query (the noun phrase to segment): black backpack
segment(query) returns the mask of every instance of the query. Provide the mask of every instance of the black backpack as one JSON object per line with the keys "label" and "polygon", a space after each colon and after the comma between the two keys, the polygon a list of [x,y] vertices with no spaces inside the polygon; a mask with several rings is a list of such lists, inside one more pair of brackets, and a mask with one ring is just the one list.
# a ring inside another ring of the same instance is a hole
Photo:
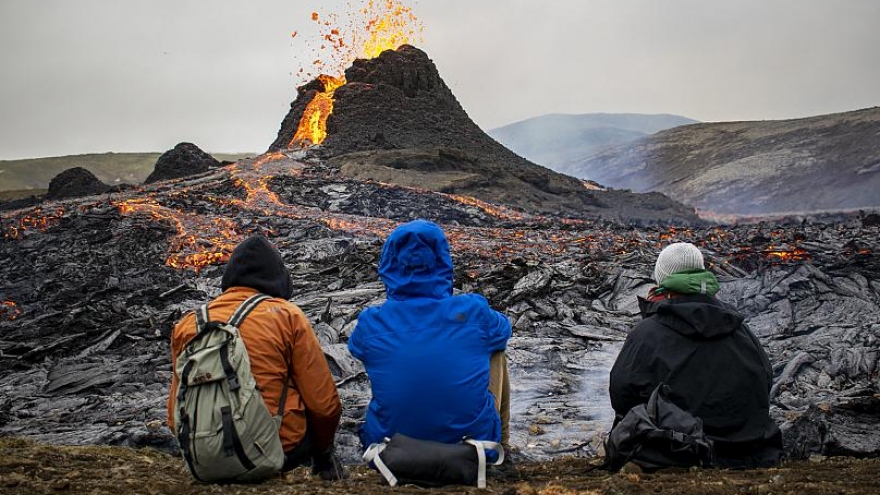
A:
{"label": "black backpack", "polygon": [[649,471],[672,466],[685,467],[711,465],[714,456],[712,440],[706,437],[703,431],[702,420],[679,407],[669,398],[671,391],[668,385],[661,383],[653,391],[647,403],[633,407],[611,431],[605,443],[606,459],[604,467],[609,470],[616,471],[630,461]]}

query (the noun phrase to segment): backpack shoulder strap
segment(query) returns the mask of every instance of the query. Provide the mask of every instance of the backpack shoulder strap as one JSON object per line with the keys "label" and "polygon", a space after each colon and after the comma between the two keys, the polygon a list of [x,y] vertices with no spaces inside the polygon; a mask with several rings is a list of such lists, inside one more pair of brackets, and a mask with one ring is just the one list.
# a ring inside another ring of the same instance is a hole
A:
{"label": "backpack shoulder strap", "polygon": [[209,315],[208,304],[204,304],[195,309],[195,318],[196,316],[195,327],[196,333],[185,345],[184,350],[188,356],[192,349],[203,337],[209,333],[205,331],[209,326],[210,322]]}
{"label": "backpack shoulder strap", "polygon": [[195,312],[196,320],[196,332],[200,333],[205,326],[210,320],[208,310],[208,304],[203,304],[197,308]]}
{"label": "backpack shoulder strap", "polygon": [[242,303],[239,306],[232,315],[227,322],[230,325],[238,327],[241,323],[256,306],[261,302],[272,297],[265,294],[259,293],[251,296]]}

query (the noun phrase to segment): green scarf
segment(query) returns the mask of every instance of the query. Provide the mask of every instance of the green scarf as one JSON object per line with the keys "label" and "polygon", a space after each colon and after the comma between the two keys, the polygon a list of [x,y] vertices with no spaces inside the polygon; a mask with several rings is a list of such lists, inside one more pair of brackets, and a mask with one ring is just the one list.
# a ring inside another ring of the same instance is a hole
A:
{"label": "green scarf", "polygon": [[705,294],[713,297],[719,290],[719,285],[715,275],[706,270],[691,270],[673,274],[666,277],[654,292],[658,294],[670,292],[686,295]]}

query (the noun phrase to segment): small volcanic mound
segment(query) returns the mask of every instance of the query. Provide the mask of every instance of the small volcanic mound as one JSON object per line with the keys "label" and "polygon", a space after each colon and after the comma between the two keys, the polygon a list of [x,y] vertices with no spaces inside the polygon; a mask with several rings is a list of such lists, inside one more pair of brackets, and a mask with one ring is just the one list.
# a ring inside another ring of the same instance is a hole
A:
{"label": "small volcanic mound", "polygon": [[219,161],[192,143],[184,142],[178,144],[172,149],[162,154],[157,161],[153,172],[145,179],[144,183],[148,184],[160,181],[174,179],[203,173],[222,165]]}
{"label": "small volcanic mound", "polygon": [[86,169],[81,167],[76,167],[63,171],[53,178],[50,182],[46,199],[55,199],[72,198],[104,193],[108,191],[110,187],[99,180],[93,173]]}

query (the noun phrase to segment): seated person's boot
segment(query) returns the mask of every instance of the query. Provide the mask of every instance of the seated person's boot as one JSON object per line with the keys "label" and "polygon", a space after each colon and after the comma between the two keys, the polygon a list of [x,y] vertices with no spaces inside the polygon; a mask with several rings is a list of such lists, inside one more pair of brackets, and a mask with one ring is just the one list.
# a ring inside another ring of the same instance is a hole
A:
{"label": "seated person's boot", "polygon": [[316,474],[326,481],[330,481],[345,480],[349,478],[349,472],[348,467],[344,466],[332,450],[319,454],[313,456],[312,474]]}

